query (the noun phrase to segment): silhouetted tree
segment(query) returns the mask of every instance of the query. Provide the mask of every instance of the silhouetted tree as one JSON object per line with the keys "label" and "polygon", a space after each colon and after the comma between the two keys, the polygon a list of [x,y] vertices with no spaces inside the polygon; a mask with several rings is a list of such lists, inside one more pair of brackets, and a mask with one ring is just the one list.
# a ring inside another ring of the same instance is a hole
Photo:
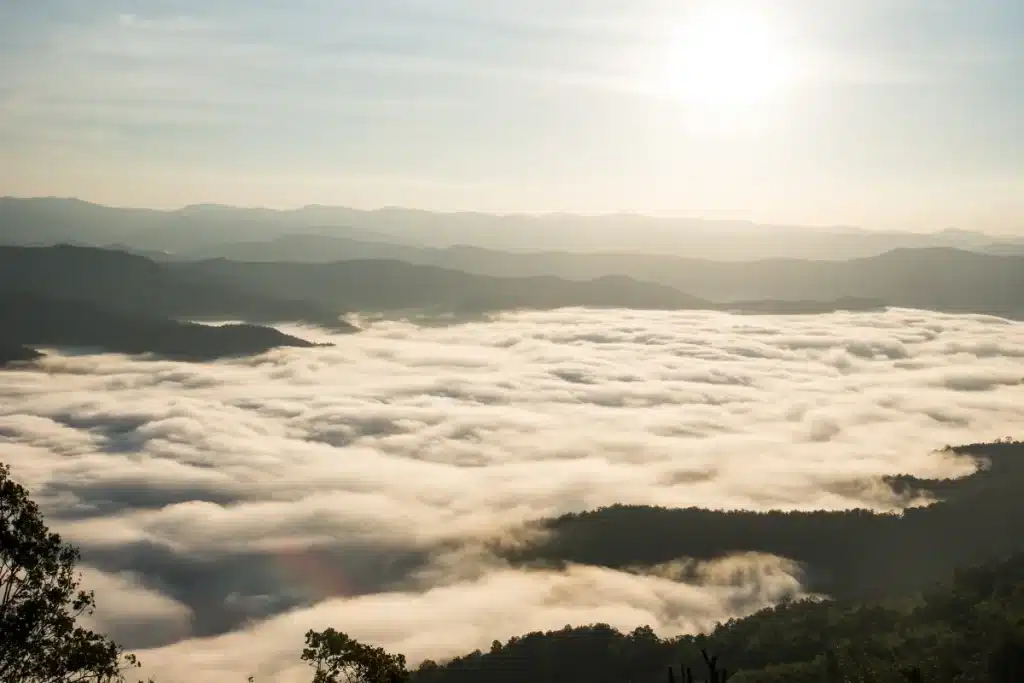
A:
{"label": "silhouetted tree", "polygon": [[76,625],[78,617],[92,612],[94,605],[93,593],[79,590],[80,576],[74,571],[80,556],[77,549],[63,542],[59,535],[49,531],[37,506],[22,486],[11,480],[9,466],[0,463],[0,681],[7,683],[105,683],[124,680],[124,670],[138,665],[133,655],[124,656],[120,647],[105,637]]}
{"label": "silhouetted tree", "polygon": [[1024,634],[1019,630],[1015,630],[1005,637],[989,656],[988,665],[988,672],[991,683],[1018,683],[1024,680]]}
{"label": "silhouetted tree", "polygon": [[344,633],[331,628],[321,632],[309,631],[306,635],[306,647],[302,654],[302,660],[308,663],[315,671],[313,683],[402,683],[408,679],[404,654],[391,655],[382,649],[360,643]]}

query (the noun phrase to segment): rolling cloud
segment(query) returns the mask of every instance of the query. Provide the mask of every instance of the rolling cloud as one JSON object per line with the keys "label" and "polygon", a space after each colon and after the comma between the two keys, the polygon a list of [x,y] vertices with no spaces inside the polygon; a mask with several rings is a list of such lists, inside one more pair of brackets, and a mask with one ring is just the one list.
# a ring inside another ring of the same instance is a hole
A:
{"label": "rolling cloud", "polygon": [[[490,542],[518,543],[538,518],[618,503],[758,509],[898,509],[910,504],[877,482],[881,475],[962,476],[972,465],[930,452],[943,445],[1018,435],[1024,422],[1024,339],[1020,324],[984,316],[953,316],[911,310],[801,317],[732,316],[718,313],[564,310],[513,314],[447,327],[376,320],[363,334],[336,338],[331,348],[277,350],[255,358],[207,364],[188,364],[113,356],[49,356],[33,369],[5,372],[0,387],[0,456],[40,502],[51,525],[83,549],[85,583],[99,594],[95,624],[125,642],[166,680],[302,680],[298,658],[305,629],[332,626],[419,660],[463,653],[527,631],[603,621],[627,630],[647,623],[663,634],[695,631],[801,592],[799,568],[780,558],[750,555],[722,559],[681,576],[670,566],[643,575],[575,565],[562,571],[514,569],[487,552]],[[328,337],[323,331],[301,329],[303,337]]]}

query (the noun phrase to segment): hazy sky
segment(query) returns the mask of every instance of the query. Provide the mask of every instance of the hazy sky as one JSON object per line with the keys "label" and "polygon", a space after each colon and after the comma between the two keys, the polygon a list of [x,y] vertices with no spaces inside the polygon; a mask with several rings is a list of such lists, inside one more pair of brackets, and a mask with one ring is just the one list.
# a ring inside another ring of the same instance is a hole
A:
{"label": "hazy sky", "polygon": [[135,0],[3,0],[0,4],[0,194],[77,196],[118,205],[174,206],[202,202],[281,206],[315,203],[504,211],[669,211],[781,221],[938,229],[951,226],[1024,232],[1024,3],[1019,0],[620,0]]}

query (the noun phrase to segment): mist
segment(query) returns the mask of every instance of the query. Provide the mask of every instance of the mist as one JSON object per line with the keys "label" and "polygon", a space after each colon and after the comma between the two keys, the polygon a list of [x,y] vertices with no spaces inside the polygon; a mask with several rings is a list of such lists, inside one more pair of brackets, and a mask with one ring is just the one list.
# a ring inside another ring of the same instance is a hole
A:
{"label": "mist", "polygon": [[941,314],[907,309],[800,317],[736,316],[722,313],[567,309],[544,313],[509,313],[446,327],[378,319],[357,335],[336,336],[312,327],[282,329],[334,347],[274,350],[253,358],[191,364],[116,355],[48,355],[31,367],[6,372],[0,388],[0,442],[15,477],[29,487],[54,529],[82,548],[85,586],[96,590],[100,607],[94,623],[140,656],[163,680],[300,679],[298,660],[304,630],[332,626],[417,661],[457,655],[524,632],[602,621],[626,630],[647,623],[662,635],[696,632],[786,598],[806,596],[799,567],[784,558],[747,554],[701,565],[684,580],[668,566],[635,573],[574,564],[563,570],[513,568],[491,552],[495,543],[518,544],[538,532],[531,521],[617,503],[761,510],[898,510],[924,501],[897,495],[881,483],[881,476],[958,477],[971,473],[972,463],[932,452],[946,444],[1000,438],[1024,426],[1024,337],[1019,324],[990,316]]}

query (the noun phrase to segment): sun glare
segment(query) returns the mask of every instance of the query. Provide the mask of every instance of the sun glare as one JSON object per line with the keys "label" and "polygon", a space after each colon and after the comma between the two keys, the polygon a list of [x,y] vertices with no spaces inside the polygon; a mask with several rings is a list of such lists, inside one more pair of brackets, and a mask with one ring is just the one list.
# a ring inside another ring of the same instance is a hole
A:
{"label": "sun glare", "polygon": [[723,8],[719,6],[692,17],[678,31],[670,46],[665,65],[665,88],[670,94],[683,98],[692,104],[717,108],[747,106],[760,102],[778,91],[792,75],[791,59],[778,33],[768,20],[753,11]]}

